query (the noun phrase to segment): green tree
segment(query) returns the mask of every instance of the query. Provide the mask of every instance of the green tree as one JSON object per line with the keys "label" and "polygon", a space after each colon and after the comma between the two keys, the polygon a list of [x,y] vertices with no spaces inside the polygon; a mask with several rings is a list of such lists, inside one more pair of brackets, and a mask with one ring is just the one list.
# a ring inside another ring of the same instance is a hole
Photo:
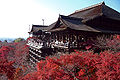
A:
{"label": "green tree", "polygon": [[18,38],[14,40],[14,42],[18,42],[26,40],[23,38]]}

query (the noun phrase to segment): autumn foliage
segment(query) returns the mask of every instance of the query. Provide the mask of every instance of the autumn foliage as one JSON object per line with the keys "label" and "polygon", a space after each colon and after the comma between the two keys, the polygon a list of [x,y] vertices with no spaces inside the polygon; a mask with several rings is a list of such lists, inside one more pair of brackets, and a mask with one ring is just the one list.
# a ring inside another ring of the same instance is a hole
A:
{"label": "autumn foliage", "polygon": [[93,52],[88,51],[84,52],[80,51],[75,51],[75,53],[70,54],[62,55],[58,58],[54,57],[47,57],[46,60],[43,60],[38,63],[37,64],[37,72],[32,73],[25,76],[22,80],[119,80],[120,78],[120,54],[119,52],[114,54],[110,52],[106,51],[102,52],[99,54],[93,54]]}
{"label": "autumn foliage", "polygon": [[11,42],[13,43],[8,43],[0,42],[1,45],[0,46],[1,46],[0,51],[0,74],[1,76],[5,76],[8,77],[6,78],[10,80],[14,80],[18,79],[23,76],[23,73],[22,74],[20,73],[24,71],[23,70],[23,66],[25,66],[27,65],[23,63],[25,63],[25,59],[27,58],[28,52],[28,47],[26,46],[26,42],[22,41],[22,42],[15,43]]}
{"label": "autumn foliage", "polygon": [[8,80],[119,80],[120,78],[120,53],[119,49],[120,43],[120,36],[116,35],[118,36],[113,36],[113,38],[108,40],[107,38],[104,43],[109,45],[103,45],[101,46],[97,46],[102,44],[103,43],[101,43],[96,46],[101,49],[104,47],[105,48],[104,51],[102,49],[100,53],[95,53],[94,50],[91,49],[92,47],[88,45],[86,51],[75,50],[70,54],[62,54],[58,56],[49,56],[44,60],[39,61],[41,62],[35,63],[37,64],[36,66],[37,70],[32,72],[28,70],[30,70],[30,64],[29,66],[26,62],[28,54],[28,46],[24,45],[27,44],[24,42],[10,43],[3,45],[2,43],[2,47],[0,49],[0,75],[4,75],[6,76]]}

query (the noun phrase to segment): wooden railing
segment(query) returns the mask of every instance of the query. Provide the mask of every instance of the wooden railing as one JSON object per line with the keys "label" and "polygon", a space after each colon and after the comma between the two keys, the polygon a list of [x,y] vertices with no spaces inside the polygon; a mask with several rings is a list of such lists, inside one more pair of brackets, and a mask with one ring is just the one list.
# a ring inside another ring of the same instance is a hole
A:
{"label": "wooden railing", "polygon": [[27,45],[35,48],[39,49],[43,47],[43,42],[38,42],[33,39],[32,39],[28,40],[28,41]]}
{"label": "wooden railing", "polygon": [[[45,59],[46,54],[48,56],[50,52],[47,52],[46,51],[45,52],[44,51],[42,53],[41,48],[45,47],[47,51],[48,50],[49,51],[49,49],[46,48],[50,48],[50,47],[47,47],[43,45],[43,42],[41,41],[40,42],[33,39],[30,39],[28,42],[27,45],[29,45],[29,56],[30,56],[30,60],[31,62],[36,63],[36,62],[39,62],[40,60]],[[69,43],[67,42],[66,43],[63,43],[63,42],[52,42],[49,44],[49,46],[52,46],[51,48],[53,48],[54,51],[54,48],[58,48],[58,49],[61,49],[65,51],[68,51],[69,48],[70,48]],[[73,48],[74,46],[72,46]],[[46,44],[47,44],[47,43]],[[56,50],[56,49],[55,50]],[[64,49],[65,49],[65,50]],[[56,51],[55,51],[56,52]]]}

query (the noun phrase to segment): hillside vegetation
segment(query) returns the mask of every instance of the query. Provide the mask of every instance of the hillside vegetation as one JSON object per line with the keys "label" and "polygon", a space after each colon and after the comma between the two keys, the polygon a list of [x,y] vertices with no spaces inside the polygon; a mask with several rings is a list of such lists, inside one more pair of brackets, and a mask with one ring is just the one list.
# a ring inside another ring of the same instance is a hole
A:
{"label": "hillside vegetation", "polygon": [[[29,50],[27,45],[26,47],[26,41],[24,40],[19,41],[19,39],[17,42],[15,41],[11,43],[4,42],[0,42],[1,47],[0,48],[0,80],[119,80],[120,78],[120,36],[119,35],[113,36],[112,37],[112,38],[99,37],[95,42],[93,45],[96,47],[89,47],[89,49],[86,45],[86,50],[75,50],[70,54],[65,54],[57,55],[47,56],[45,60],[41,60],[38,64],[37,62],[35,67],[31,65],[28,58],[29,58]],[[95,52],[96,49],[100,51],[95,53]]]}

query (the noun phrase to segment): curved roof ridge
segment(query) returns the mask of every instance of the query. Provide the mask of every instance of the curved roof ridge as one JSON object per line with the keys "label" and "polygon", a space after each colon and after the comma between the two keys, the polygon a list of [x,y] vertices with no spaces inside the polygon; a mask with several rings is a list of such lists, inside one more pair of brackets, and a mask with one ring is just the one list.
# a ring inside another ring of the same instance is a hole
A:
{"label": "curved roof ridge", "polygon": [[70,19],[77,19],[84,20],[81,18],[73,17],[69,16],[61,15],[58,17],[65,19],[63,18]]}
{"label": "curved roof ridge", "polygon": [[77,10],[73,13],[69,15],[69,16],[79,12],[93,8],[99,6],[103,4],[105,5],[104,1],[102,2],[97,4],[87,7]]}
{"label": "curved roof ridge", "polygon": [[49,27],[46,25],[36,25],[32,24],[32,27]]}

